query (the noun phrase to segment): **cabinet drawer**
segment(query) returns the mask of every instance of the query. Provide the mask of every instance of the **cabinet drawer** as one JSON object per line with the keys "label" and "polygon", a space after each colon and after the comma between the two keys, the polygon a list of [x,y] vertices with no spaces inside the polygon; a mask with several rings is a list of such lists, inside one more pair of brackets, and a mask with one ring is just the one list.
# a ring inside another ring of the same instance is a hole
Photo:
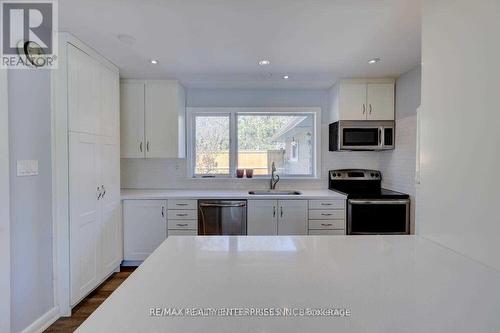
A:
{"label": "cabinet drawer", "polygon": [[167,205],[168,203],[168,209],[187,210],[196,210],[197,208],[197,200],[168,200]]}
{"label": "cabinet drawer", "polygon": [[345,230],[309,230],[309,235],[345,235]]}
{"label": "cabinet drawer", "polygon": [[309,210],[309,219],[312,220],[324,220],[341,219],[345,219],[345,210],[326,210],[322,209],[324,210]]}
{"label": "cabinet drawer", "polygon": [[309,200],[309,209],[345,209],[345,200]]}
{"label": "cabinet drawer", "polygon": [[196,220],[198,219],[197,212],[196,210],[168,210],[168,220]]}
{"label": "cabinet drawer", "polygon": [[309,229],[321,230],[326,229],[326,230],[331,229],[345,229],[345,220],[341,219],[337,220],[309,220]]}
{"label": "cabinet drawer", "polygon": [[198,234],[197,230],[168,230],[168,236],[197,236]]}
{"label": "cabinet drawer", "polygon": [[168,229],[177,229],[181,230],[186,229],[193,229],[197,230],[197,226],[198,222],[197,220],[168,220]]}

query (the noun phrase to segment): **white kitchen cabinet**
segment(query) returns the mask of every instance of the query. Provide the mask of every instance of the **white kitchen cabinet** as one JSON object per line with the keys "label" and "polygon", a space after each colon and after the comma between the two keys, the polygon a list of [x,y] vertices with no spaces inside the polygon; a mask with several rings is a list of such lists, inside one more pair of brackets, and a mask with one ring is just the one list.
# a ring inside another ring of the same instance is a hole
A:
{"label": "white kitchen cabinet", "polygon": [[100,105],[100,135],[116,138],[119,138],[120,134],[120,117],[119,104],[120,100],[119,96],[120,92],[119,85],[119,74],[104,66],[100,64],[100,85],[99,83],[100,91],[100,99],[99,97]]}
{"label": "white kitchen cabinet", "polygon": [[121,115],[120,119],[121,123],[121,158],[145,158],[145,149],[144,144],[145,140],[144,113],[145,108],[144,101],[145,88],[144,83],[138,82],[130,82],[122,81],[120,85],[120,103]]}
{"label": "white kitchen cabinet", "polygon": [[277,202],[279,207],[278,228],[278,235],[307,235],[308,215],[308,202],[305,200],[280,200]]}
{"label": "white kitchen cabinet", "polygon": [[366,118],[366,83],[347,83],[339,85],[339,109],[341,113],[342,120],[355,120],[363,118]]}
{"label": "white kitchen cabinet", "polygon": [[119,137],[119,76],[118,72],[100,63],[90,55],[76,47],[68,43],[68,64],[67,68],[68,72],[67,85],[68,121],[69,131],[83,133],[115,137]]}
{"label": "white kitchen cabinet", "polygon": [[306,200],[249,200],[247,214],[247,235],[307,235],[308,209],[308,205]]}
{"label": "white kitchen cabinet", "polygon": [[367,112],[366,112],[368,120],[394,120],[394,102],[395,98],[394,93],[395,89],[393,83],[368,83],[367,86]]}
{"label": "white kitchen cabinet", "polygon": [[395,81],[392,79],[357,79],[355,80],[343,80],[336,84],[330,91],[329,121],[333,122],[341,120],[394,120],[394,93]]}
{"label": "white kitchen cabinet", "polygon": [[100,236],[101,232],[101,217],[100,204],[98,199],[100,182],[100,157],[98,137],[82,133],[71,133],[69,137],[70,158],[69,165],[69,176],[71,180],[69,191],[70,207],[70,239],[71,303],[74,304],[95,288],[99,284],[102,273]]}
{"label": "white kitchen cabinet", "polygon": [[120,148],[118,138],[108,137],[101,137],[100,151],[101,161],[101,190],[102,194],[100,199],[102,207],[102,247],[103,275],[106,276],[112,273],[120,264],[123,258],[123,240],[121,199],[120,188]]}
{"label": "white kitchen cabinet", "polygon": [[71,300],[74,305],[92,290],[108,275],[120,265],[122,257],[121,206],[120,198],[119,151],[118,138],[99,136],[83,133],[70,132],[69,137],[70,214],[70,248],[71,284]]}
{"label": "white kitchen cabinet", "polygon": [[278,235],[278,230],[277,218],[278,210],[278,204],[276,200],[248,200],[247,205],[247,235]]}
{"label": "white kitchen cabinet", "polygon": [[100,82],[99,63],[89,55],[75,46],[68,44],[68,69],[67,99],[68,105],[68,122],[70,131],[92,134],[101,134],[100,123],[100,91]]}
{"label": "white kitchen cabinet", "polygon": [[[69,218],[69,258],[70,270],[69,279],[69,305],[74,305],[96,287],[121,264],[123,253],[123,244],[120,189],[119,100],[119,73],[116,67],[93,50],[72,36],[62,34],[61,39],[62,57],[59,70],[54,81],[55,93],[55,106],[59,121],[57,128],[58,136],[68,138],[67,146],[59,141],[56,146],[58,161],[62,176],[57,180],[64,184],[64,170],[60,159],[64,158],[68,168],[66,183],[68,191],[67,203]],[[67,114],[67,123],[63,122]],[[62,128],[64,136],[60,132]]]}
{"label": "white kitchen cabinet", "polygon": [[143,261],[167,238],[167,227],[166,210],[167,202],[164,200],[125,200],[123,204],[124,238],[124,260],[133,261]]}
{"label": "white kitchen cabinet", "polygon": [[185,158],[185,93],[183,88],[177,81],[157,80],[122,80],[121,85],[121,116],[122,158]]}

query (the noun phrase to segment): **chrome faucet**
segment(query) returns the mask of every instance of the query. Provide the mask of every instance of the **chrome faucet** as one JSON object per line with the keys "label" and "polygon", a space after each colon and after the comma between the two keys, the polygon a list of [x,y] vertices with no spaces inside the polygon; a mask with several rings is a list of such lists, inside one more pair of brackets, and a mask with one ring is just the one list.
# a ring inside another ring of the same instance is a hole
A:
{"label": "chrome faucet", "polygon": [[276,188],[276,184],[278,183],[280,179],[279,175],[275,174],[277,170],[276,169],[275,164],[276,163],[272,162],[272,165],[271,170],[272,168],[270,183],[270,190],[274,190]]}

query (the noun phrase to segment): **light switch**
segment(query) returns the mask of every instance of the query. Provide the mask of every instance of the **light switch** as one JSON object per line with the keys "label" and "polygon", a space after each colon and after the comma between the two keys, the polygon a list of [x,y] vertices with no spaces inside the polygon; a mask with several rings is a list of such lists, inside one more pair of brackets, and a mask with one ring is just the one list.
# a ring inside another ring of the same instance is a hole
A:
{"label": "light switch", "polygon": [[38,160],[18,160],[17,163],[17,175],[18,177],[29,176],[35,176],[39,174],[38,167]]}

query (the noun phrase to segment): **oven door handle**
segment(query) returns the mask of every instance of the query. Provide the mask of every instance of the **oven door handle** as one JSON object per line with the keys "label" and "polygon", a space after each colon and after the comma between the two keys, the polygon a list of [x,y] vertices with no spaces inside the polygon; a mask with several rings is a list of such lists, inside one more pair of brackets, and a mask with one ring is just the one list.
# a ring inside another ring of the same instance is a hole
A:
{"label": "oven door handle", "polygon": [[407,204],[409,203],[409,199],[391,200],[392,199],[386,200],[364,200],[350,199],[348,200],[349,204],[367,205],[372,204],[392,205],[403,204]]}

